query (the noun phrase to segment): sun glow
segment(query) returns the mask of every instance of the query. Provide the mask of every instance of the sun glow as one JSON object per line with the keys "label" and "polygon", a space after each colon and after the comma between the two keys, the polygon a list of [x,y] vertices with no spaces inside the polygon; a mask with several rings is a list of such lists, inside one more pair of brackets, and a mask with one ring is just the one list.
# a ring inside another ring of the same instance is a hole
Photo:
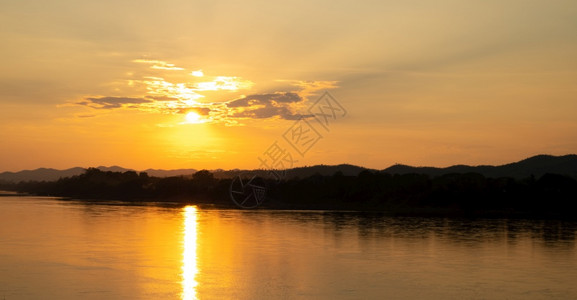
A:
{"label": "sun glow", "polygon": [[202,118],[198,113],[194,112],[188,112],[185,116],[185,118],[186,122],[184,123],[195,124],[204,123],[204,121]]}
{"label": "sun glow", "polygon": [[188,300],[197,299],[197,295],[196,288],[198,284],[196,277],[199,271],[197,263],[198,263],[197,252],[197,208],[194,206],[188,206],[184,208],[184,233],[182,271],[182,300]]}

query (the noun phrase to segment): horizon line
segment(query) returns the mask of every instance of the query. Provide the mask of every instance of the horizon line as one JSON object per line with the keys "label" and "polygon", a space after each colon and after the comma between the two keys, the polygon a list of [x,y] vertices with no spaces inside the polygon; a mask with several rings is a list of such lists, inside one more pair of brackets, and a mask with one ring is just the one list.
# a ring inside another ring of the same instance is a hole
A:
{"label": "horizon line", "polygon": [[[330,164],[326,164],[322,163],[318,164],[300,166],[284,169],[287,170],[319,166],[326,166],[330,167],[346,165],[357,167],[369,170],[381,171],[391,167],[400,165],[417,168],[437,168],[441,169],[456,166],[468,166],[472,167],[493,166],[493,167],[502,166],[523,161],[529,159],[542,156],[556,157],[577,156],[577,153],[569,153],[561,155],[543,154],[537,154],[518,160],[502,164],[481,164],[473,165],[458,163],[445,166],[438,166],[422,165],[418,166],[400,163],[395,163],[383,168],[372,168],[350,163]],[[110,166],[100,165],[96,167],[91,166],[87,167],[76,166],[72,167],[59,169],[48,167],[40,167],[33,169],[23,169],[16,171],[4,171],[0,170],[0,174],[5,173],[16,173],[28,171],[36,171],[42,169],[60,171],[64,171],[77,168],[87,169],[92,168],[104,168],[108,169],[115,168],[120,168],[129,171],[143,172],[150,171],[168,171],[189,170],[193,170],[197,171],[202,170],[207,170],[212,172],[217,171],[228,171],[243,170],[247,171],[262,170],[269,170],[262,168],[254,168],[250,169],[232,168],[228,169],[220,168],[211,169],[201,168],[180,168],[170,169],[148,168],[140,170],[132,168],[123,167],[115,164]]]}

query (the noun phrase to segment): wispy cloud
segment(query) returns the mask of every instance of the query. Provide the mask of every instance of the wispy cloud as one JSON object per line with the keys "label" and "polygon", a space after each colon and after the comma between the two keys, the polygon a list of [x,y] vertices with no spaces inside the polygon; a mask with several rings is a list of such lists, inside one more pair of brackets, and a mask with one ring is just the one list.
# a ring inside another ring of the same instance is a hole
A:
{"label": "wispy cloud", "polygon": [[255,119],[270,119],[274,118],[286,120],[294,120],[305,117],[310,117],[310,115],[299,113],[305,104],[305,99],[296,92],[274,92],[276,93],[257,94],[253,94],[228,101],[215,103],[198,103],[182,110],[178,113],[184,113],[192,111],[198,112],[202,115],[209,121],[215,123],[223,123],[229,125],[242,125],[242,120]]}
{"label": "wispy cloud", "polygon": [[139,104],[150,102],[151,100],[146,99],[142,98],[120,97],[90,97],[78,102],[75,104],[83,105],[98,109],[112,109],[119,108],[127,106],[132,106],[132,108],[137,108]]}
{"label": "wispy cloud", "polygon": [[135,59],[137,60],[133,60],[133,62],[146,64],[150,64],[152,69],[163,70],[184,70],[184,68],[178,67],[173,64],[158,60],[140,59]]}
{"label": "wispy cloud", "polygon": [[338,81],[315,81],[293,80],[277,80],[277,82],[285,82],[300,89],[299,92],[300,95],[305,98],[315,94],[315,93],[319,91],[338,88]]}
{"label": "wispy cloud", "polygon": [[195,89],[199,91],[209,91],[226,90],[233,91],[241,89],[249,89],[255,84],[248,80],[244,80],[238,77],[216,76],[213,81],[203,82],[199,82],[194,84]]}
{"label": "wispy cloud", "polygon": [[229,107],[244,107],[258,105],[277,105],[283,103],[290,103],[299,102],[303,100],[298,94],[291,92],[281,93],[257,94],[251,95],[242,98],[230,101],[227,105]]}
{"label": "wispy cloud", "polygon": [[298,108],[296,104],[303,101],[303,98],[296,93],[292,92],[280,93],[276,93],[250,95],[243,98],[233,100],[226,103],[226,107],[230,109],[230,117],[237,118],[255,118],[259,119],[264,118],[280,117],[282,119],[294,120],[304,116],[296,112]]}
{"label": "wispy cloud", "polygon": [[146,89],[148,94],[153,97],[163,97],[182,100],[195,100],[205,97],[197,92],[200,90],[194,88],[192,84],[188,83],[172,83],[167,81],[163,78],[157,77],[146,77],[142,80],[134,81],[144,85]]}
{"label": "wispy cloud", "polygon": [[189,74],[195,77],[203,77],[204,75],[203,71],[201,70],[197,70],[193,71]]}

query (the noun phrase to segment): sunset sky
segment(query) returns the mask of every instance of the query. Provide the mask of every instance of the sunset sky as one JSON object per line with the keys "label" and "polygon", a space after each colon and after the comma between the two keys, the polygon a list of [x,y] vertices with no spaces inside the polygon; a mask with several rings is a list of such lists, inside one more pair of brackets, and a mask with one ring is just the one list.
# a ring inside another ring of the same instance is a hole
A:
{"label": "sunset sky", "polygon": [[[258,168],[275,160],[286,167],[346,163],[381,169],[396,163],[442,167],[455,164],[504,164],[539,154],[563,155],[577,152],[577,0],[546,0],[312,1],[124,0],[120,1],[36,0],[0,0],[0,172],[45,167],[60,168],[118,165],[139,170],[150,168],[204,168],[209,169]],[[302,140],[295,141],[296,128],[301,128]]]}

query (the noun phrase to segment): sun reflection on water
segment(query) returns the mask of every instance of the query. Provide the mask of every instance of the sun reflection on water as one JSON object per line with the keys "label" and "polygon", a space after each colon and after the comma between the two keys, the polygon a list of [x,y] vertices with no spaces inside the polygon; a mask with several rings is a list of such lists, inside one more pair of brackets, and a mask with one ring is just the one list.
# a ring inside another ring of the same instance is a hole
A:
{"label": "sun reflection on water", "polygon": [[188,300],[197,299],[196,288],[198,284],[195,276],[199,273],[197,262],[197,209],[194,205],[185,207],[183,212],[184,216],[184,227],[182,271],[182,300]]}

